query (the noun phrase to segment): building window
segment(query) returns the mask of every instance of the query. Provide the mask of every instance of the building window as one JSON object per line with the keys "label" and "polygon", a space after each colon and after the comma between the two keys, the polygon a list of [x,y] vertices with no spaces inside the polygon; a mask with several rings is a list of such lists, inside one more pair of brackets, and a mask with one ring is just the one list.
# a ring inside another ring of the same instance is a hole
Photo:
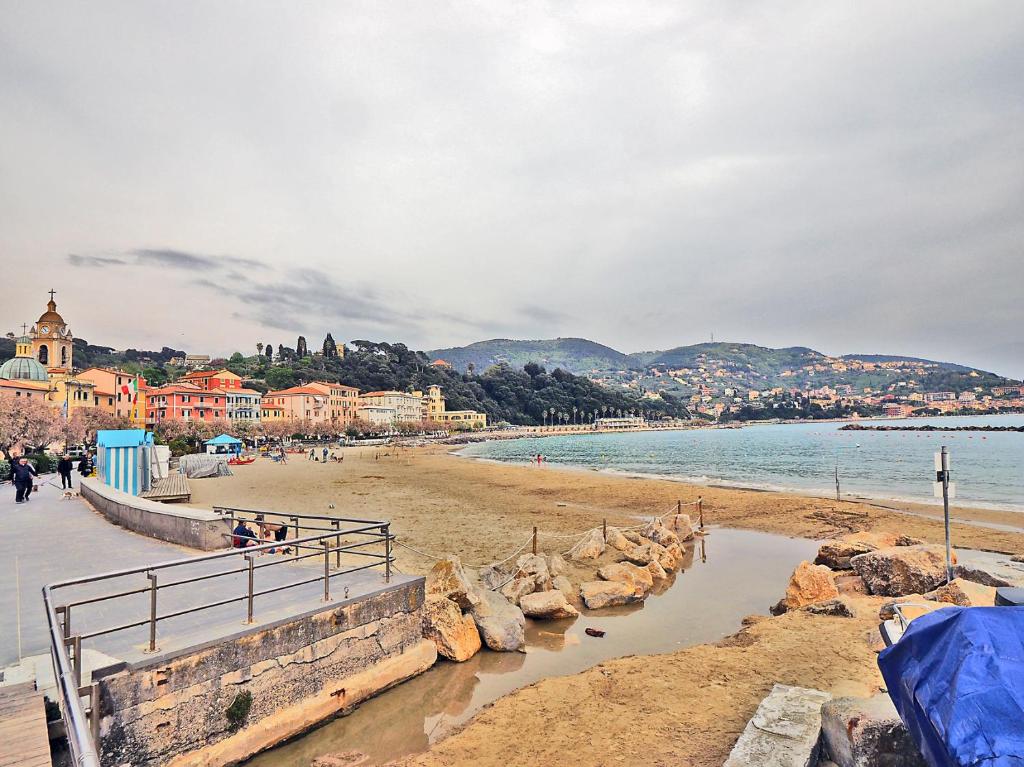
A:
{"label": "building window", "polygon": [[38,361],[44,365],[48,363],[48,347],[44,345],[39,347],[38,357]]}

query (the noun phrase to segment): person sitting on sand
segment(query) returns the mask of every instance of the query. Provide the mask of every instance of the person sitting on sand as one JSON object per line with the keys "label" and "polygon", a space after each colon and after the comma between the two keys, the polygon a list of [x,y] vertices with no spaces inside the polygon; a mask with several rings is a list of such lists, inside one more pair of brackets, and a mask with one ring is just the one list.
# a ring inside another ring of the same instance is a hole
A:
{"label": "person sitting on sand", "polygon": [[248,526],[246,520],[239,520],[233,531],[233,548],[245,548],[259,545],[259,542],[254,532]]}

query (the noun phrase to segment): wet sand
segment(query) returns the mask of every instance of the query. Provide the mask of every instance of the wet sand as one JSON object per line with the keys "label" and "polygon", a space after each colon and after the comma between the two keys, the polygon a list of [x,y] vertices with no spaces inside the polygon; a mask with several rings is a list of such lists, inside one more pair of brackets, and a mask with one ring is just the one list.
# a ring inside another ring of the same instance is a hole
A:
{"label": "wet sand", "polygon": [[[636,479],[583,470],[499,464],[456,457],[442,447],[346,449],[344,463],[323,465],[296,455],[286,467],[262,459],[252,466],[237,468],[235,477],[193,481],[193,504],[220,504],[296,512],[390,519],[397,538],[428,554],[459,553],[470,566],[501,559],[527,541],[534,525],[540,529],[541,550],[565,550],[573,540],[569,535],[607,522],[624,525],[704,496],[705,524],[817,539],[859,530],[897,532],[933,542],[943,541],[941,509],[916,504],[837,501],[777,493],[695,486],[655,479]],[[605,661],[581,674],[545,679],[499,699],[426,753],[402,759],[397,764],[423,767],[561,763],[567,756],[581,765],[720,765],[751,714],[774,682],[821,688],[837,694],[867,695],[882,684],[868,637],[877,628],[880,597],[855,599],[855,619],[814,616],[800,611],[775,618],[759,618],[732,637],[662,655],[629,657]],[[955,546],[1013,553],[1024,553],[1024,534],[959,522],[952,525]],[[1019,514],[956,507],[956,518],[987,524],[1020,526]],[[433,560],[405,549],[397,551],[402,572],[425,573]]]}

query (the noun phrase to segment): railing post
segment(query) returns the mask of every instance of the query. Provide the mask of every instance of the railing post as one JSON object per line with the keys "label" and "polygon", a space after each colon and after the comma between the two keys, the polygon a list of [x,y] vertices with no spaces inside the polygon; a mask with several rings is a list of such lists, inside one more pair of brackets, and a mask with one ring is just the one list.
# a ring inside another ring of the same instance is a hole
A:
{"label": "railing post", "polygon": [[[336,560],[335,565],[337,570],[341,568],[340,531],[339,534],[335,536]],[[331,524],[337,532],[340,530],[340,520],[332,520]]]}
{"label": "railing post", "polygon": [[607,521],[605,517],[602,521],[602,529],[603,539],[606,544],[607,542]]}
{"label": "railing post", "polygon": [[382,527],[385,538],[385,579],[386,583],[390,583],[391,573],[391,545],[389,529],[389,524]]}
{"label": "railing post", "polygon": [[157,652],[156,640],[157,618],[157,575],[152,572],[147,572],[147,577],[150,581],[150,615],[149,646],[146,652],[153,653]]}
{"label": "railing post", "polygon": [[703,512],[703,504],[702,497],[699,496],[697,501],[699,520],[699,527],[702,531],[704,527]]}
{"label": "railing post", "polygon": [[535,526],[533,527],[532,544],[532,551],[533,555],[537,555],[537,527]]}
{"label": "railing post", "polygon": [[66,640],[70,636],[71,624],[71,606],[57,607],[56,612],[63,615],[63,619],[62,628],[63,636]]}
{"label": "railing post", "polygon": [[[297,541],[300,537],[300,531],[298,517],[293,516],[288,518],[294,523],[295,534],[295,538]],[[300,555],[299,545],[295,545],[293,548],[295,549],[295,556],[296,560]]]}
{"label": "railing post", "polygon": [[89,694],[90,702],[89,723],[94,745],[99,749],[101,712],[100,711],[100,695],[98,682],[92,682],[90,686],[90,690]]}
{"label": "railing post", "polygon": [[324,553],[324,602],[330,602],[330,560],[329,553],[330,545],[329,540],[324,539],[322,542]]}
{"label": "railing post", "polygon": [[681,510],[681,499],[677,501],[677,509],[676,514],[679,515],[682,513]]}
{"label": "railing post", "polygon": [[252,556],[247,554],[244,557],[247,563],[248,588],[247,597],[247,617],[246,624],[254,624],[254,560]]}

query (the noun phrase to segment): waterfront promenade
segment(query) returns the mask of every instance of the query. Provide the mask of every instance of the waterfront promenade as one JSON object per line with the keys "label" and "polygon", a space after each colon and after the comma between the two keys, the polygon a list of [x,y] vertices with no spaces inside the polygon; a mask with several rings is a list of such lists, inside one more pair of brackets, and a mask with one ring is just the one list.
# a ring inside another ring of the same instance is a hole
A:
{"label": "waterfront promenade", "polygon": [[[0,609],[5,617],[0,630],[0,667],[12,665],[21,658],[50,652],[41,591],[45,583],[187,558],[204,553],[149,538],[114,526],[80,499],[62,500],[61,491],[41,476],[40,489],[27,504],[15,504],[13,488],[8,484],[0,485],[0,516],[5,543],[0,546]],[[245,599],[159,622],[158,645],[161,654],[228,637],[261,625],[324,607],[322,581],[316,581],[256,598],[253,625],[247,625]],[[159,594],[159,615],[246,594],[247,577],[240,559],[234,565],[240,572],[178,587],[162,588]],[[143,593],[74,609],[72,619],[74,633],[90,632],[144,619],[149,615],[149,594]],[[125,661],[143,660],[149,629],[144,626],[87,640],[83,647]],[[269,589],[313,577],[323,572],[322,560],[312,559],[297,563],[289,562],[256,570],[256,590]],[[378,590],[384,586],[383,575],[371,570],[331,578],[332,600],[339,602]],[[100,584],[88,584],[57,592],[57,603],[124,590],[140,589],[148,584],[144,572]],[[187,579],[231,569],[222,560],[178,567],[167,581]],[[257,559],[260,565],[282,555],[268,555]],[[404,576],[392,576],[392,584],[408,579]]]}

